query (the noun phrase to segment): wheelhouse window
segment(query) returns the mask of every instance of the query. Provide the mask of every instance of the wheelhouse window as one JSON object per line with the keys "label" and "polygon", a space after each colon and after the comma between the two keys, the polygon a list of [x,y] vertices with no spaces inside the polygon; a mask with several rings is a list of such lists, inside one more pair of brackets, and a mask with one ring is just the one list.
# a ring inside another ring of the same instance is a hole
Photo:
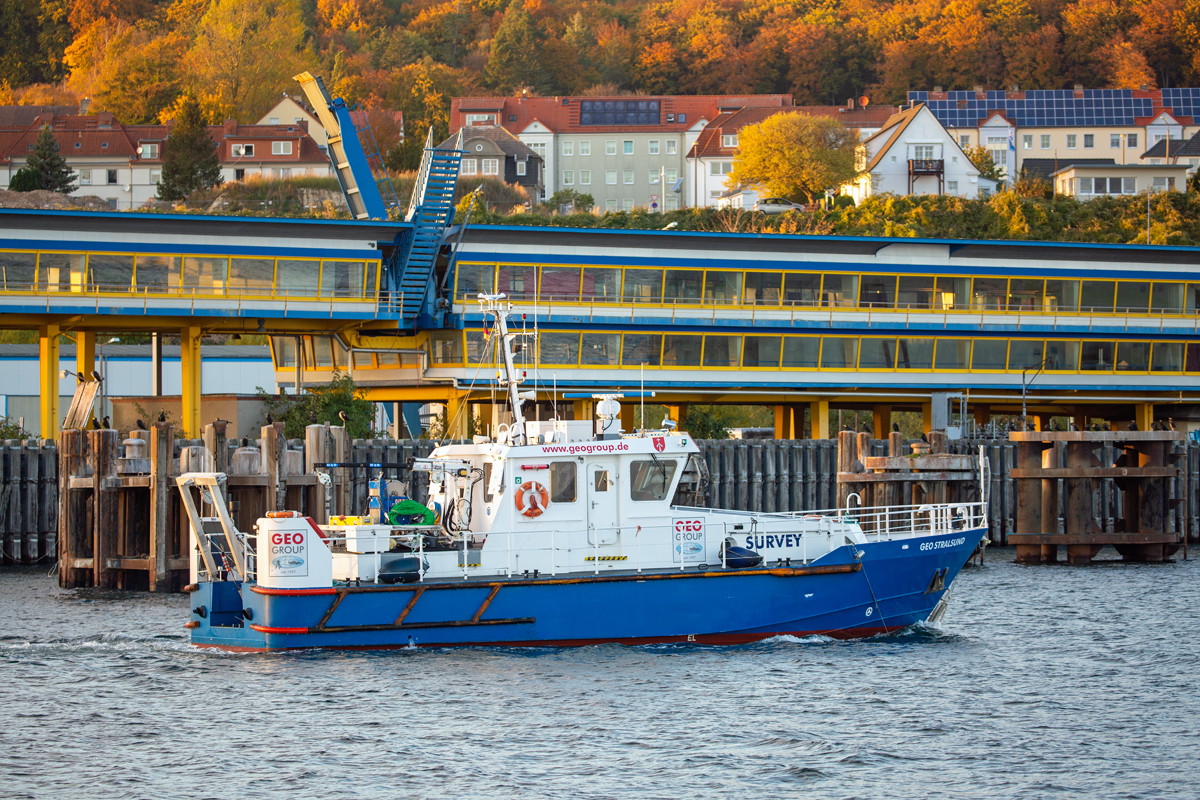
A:
{"label": "wheelhouse window", "polygon": [[577,498],[577,464],[573,461],[563,461],[550,463],[550,498],[552,503],[566,503],[575,502]]}
{"label": "wheelhouse window", "polygon": [[653,460],[632,461],[630,473],[631,500],[641,502],[660,502],[665,500],[678,466],[675,460],[658,458]]}

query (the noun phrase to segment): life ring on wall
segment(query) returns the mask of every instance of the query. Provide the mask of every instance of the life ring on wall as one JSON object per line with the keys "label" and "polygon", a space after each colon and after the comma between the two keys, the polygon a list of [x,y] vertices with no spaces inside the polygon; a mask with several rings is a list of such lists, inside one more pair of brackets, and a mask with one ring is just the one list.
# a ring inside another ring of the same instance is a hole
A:
{"label": "life ring on wall", "polygon": [[527,517],[534,518],[541,515],[549,506],[549,495],[547,489],[536,481],[531,481],[524,484],[515,492],[514,501],[518,512]]}

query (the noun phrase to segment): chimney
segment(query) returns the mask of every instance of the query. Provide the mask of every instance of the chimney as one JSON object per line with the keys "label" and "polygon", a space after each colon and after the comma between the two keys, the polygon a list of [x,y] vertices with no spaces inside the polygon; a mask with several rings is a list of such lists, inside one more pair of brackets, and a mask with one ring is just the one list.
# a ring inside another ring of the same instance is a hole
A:
{"label": "chimney", "polygon": [[939,94],[943,93],[943,87],[941,86],[935,86],[933,91],[935,94]]}
{"label": "chimney", "polygon": [[978,84],[974,86],[974,91],[976,95],[977,99],[984,99],[986,95],[985,91],[983,86]]}
{"label": "chimney", "polygon": [[1082,99],[1084,95],[1084,88],[1082,84],[1074,84],[1074,99]]}
{"label": "chimney", "polygon": [[847,104],[846,104],[848,109],[855,109],[855,99],[852,97],[847,100]]}
{"label": "chimney", "polygon": [[1150,89],[1149,85],[1147,84],[1141,84],[1139,88],[1142,91],[1149,91]]}
{"label": "chimney", "polygon": [[87,115],[88,110],[90,106],[90,98],[86,97],[81,99],[79,113],[81,117]]}
{"label": "chimney", "polygon": [[236,135],[237,129],[237,123],[236,119],[226,119],[223,123],[223,134],[225,137]]}

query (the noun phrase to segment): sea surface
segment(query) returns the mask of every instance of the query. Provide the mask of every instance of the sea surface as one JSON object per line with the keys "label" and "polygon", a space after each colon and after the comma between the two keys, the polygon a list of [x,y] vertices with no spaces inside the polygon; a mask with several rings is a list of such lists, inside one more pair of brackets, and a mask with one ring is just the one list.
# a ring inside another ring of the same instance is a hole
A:
{"label": "sea surface", "polygon": [[990,550],[982,567],[967,568],[956,583],[950,610],[940,624],[858,642],[782,638],[748,646],[598,646],[575,649],[480,649],[232,654],[190,648],[185,635],[186,597],[60,589],[43,568],[0,569],[0,796],[7,798],[331,798],[451,797],[506,798],[1200,798],[1200,635],[1200,565],[1195,560],[1156,565],[1102,563],[1087,567],[1014,565],[1011,551]]}

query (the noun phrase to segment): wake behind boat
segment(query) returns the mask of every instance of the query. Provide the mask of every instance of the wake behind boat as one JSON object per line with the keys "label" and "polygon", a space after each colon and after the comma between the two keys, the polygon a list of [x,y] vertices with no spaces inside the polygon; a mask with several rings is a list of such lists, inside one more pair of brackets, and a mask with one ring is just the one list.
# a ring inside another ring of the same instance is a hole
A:
{"label": "wake behind boat", "polygon": [[191,526],[192,643],[237,650],[475,645],[580,645],[607,642],[634,644],[663,642],[742,643],[782,635],[824,634],[844,639],[888,632],[942,616],[953,580],[987,531],[985,502],[781,513],[757,513],[697,507],[705,496],[706,470],[694,440],[665,423],[662,429],[620,432],[620,394],[598,395],[596,428],[586,421],[525,422],[511,343],[522,334],[508,331],[505,296],[479,296],[484,308],[495,316],[494,336],[514,423],[498,427],[496,438],[440,447],[411,466],[430,475],[430,513],[385,515],[378,523],[335,518],[325,527],[296,512],[271,512],[247,535],[235,529],[223,499],[224,474],[188,473],[177,478]]}

